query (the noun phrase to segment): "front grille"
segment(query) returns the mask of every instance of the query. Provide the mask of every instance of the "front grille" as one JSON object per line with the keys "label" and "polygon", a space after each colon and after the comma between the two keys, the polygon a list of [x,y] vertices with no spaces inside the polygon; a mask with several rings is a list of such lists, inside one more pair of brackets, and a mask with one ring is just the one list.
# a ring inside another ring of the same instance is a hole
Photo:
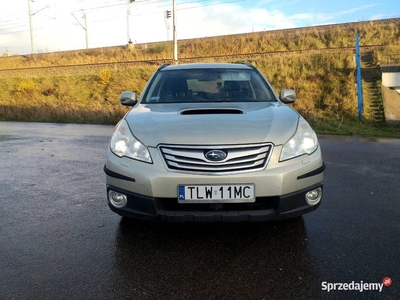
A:
{"label": "front grille", "polygon": [[[158,146],[168,170],[177,172],[201,174],[216,174],[237,173],[261,170],[266,166],[273,147],[272,143],[265,143],[261,144],[239,145],[198,146],[163,145]],[[220,161],[212,161],[206,158],[205,154],[211,150],[220,150],[226,152],[226,158]]]}

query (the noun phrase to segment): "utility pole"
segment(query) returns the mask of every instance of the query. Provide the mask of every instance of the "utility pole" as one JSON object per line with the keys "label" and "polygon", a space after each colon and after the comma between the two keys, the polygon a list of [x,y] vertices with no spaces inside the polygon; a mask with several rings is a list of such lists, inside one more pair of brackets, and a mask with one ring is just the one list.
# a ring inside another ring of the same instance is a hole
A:
{"label": "utility pole", "polygon": [[128,2],[128,7],[126,15],[127,29],[127,36],[128,44],[132,43],[130,35],[130,24],[129,20],[130,12],[129,4]]}
{"label": "utility pole", "polygon": [[29,21],[30,31],[31,49],[31,54],[32,56],[34,51],[33,34],[32,17],[39,12],[49,7],[47,6],[46,6],[37,11],[33,13],[32,14],[31,6],[31,2],[35,2],[32,0],[28,0],[28,9]]}
{"label": "utility pole", "polygon": [[169,39],[169,31],[170,27],[169,18],[171,18],[171,12],[170,10],[166,10],[165,13],[165,22],[167,33],[166,31],[167,35],[167,42]]}
{"label": "utility pole", "polygon": [[86,49],[88,49],[88,33],[87,22],[87,18],[85,13],[83,13],[84,23],[85,36],[86,44]]}
{"label": "utility pole", "polygon": [[32,56],[34,51],[33,48],[33,36],[32,21],[31,4],[31,0],[28,0],[28,8],[29,20],[30,32],[31,48],[31,54]]}
{"label": "utility pole", "polygon": [[80,21],[77,19],[73,13],[71,13],[71,14],[82,28],[85,32],[86,48],[87,50],[88,48],[88,37],[87,22],[87,18],[85,13],[83,13],[84,25],[82,25]]}
{"label": "utility pole", "polygon": [[363,100],[362,87],[361,68],[361,59],[359,43],[359,35],[357,32],[356,37],[356,72],[357,88],[358,108],[358,119],[360,120],[362,119],[363,109]]}
{"label": "utility pole", "polygon": [[173,33],[174,51],[174,59],[173,57],[174,64],[178,64],[178,59],[177,42],[177,38],[176,21],[176,0],[173,0]]}
{"label": "utility pole", "polygon": [[128,0],[128,4],[126,17],[127,25],[127,34],[128,44],[131,44],[132,42],[130,34],[130,4],[136,0]]}

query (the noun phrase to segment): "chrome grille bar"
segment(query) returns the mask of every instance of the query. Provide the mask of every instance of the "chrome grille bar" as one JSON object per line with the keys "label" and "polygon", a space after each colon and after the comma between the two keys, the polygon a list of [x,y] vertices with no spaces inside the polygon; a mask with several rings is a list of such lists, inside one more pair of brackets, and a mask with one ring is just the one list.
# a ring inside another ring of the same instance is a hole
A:
{"label": "chrome grille bar", "polygon": [[[173,145],[161,145],[158,147],[168,170],[175,172],[203,174],[216,174],[237,173],[254,171],[259,170],[264,168],[272,151],[273,145],[269,143],[261,144],[237,145],[195,146]],[[220,161],[210,161],[205,157],[205,153],[211,150],[221,150],[227,153],[226,158]]]}

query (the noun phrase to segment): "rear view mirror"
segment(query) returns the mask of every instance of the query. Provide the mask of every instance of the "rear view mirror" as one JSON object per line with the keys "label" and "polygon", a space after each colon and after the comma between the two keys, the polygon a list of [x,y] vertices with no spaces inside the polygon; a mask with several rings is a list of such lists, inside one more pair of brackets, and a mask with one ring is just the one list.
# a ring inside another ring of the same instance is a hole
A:
{"label": "rear view mirror", "polygon": [[221,74],[221,79],[224,81],[249,81],[251,78],[250,74],[247,72],[232,72],[228,71]]}
{"label": "rear view mirror", "polygon": [[289,89],[285,89],[280,91],[280,97],[279,97],[282,102],[286,104],[294,103],[296,99],[296,94],[294,90]]}
{"label": "rear view mirror", "polygon": [[198,80],[199,81],[201,82],[206,81],[216,81],[218,78],[216,74],[212,73],[205,73],[205,74],[199,77]]}
{"label": "rear view mirror", "polygon": [[128,91],[124,91],[123,93],[122,91],[120,98],[120,102],[122,105],[129,106],[134,106],[137,102],[136,96],[136,92]]}

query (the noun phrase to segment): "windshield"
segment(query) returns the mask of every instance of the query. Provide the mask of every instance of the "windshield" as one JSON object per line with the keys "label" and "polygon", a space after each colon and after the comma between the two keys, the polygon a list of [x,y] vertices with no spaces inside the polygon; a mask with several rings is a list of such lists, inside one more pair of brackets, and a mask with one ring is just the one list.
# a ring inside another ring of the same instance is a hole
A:
{"label": "windshield", "polygon": [[213,69],[193,69],[171,70],[165,70],[158,72],[152,81],[141,103],[161,103],[226,102],[246,102],[275,101],[274,97],[269,87],[261,76],[255,70],[233,69],[227,69],[223,68]]}

